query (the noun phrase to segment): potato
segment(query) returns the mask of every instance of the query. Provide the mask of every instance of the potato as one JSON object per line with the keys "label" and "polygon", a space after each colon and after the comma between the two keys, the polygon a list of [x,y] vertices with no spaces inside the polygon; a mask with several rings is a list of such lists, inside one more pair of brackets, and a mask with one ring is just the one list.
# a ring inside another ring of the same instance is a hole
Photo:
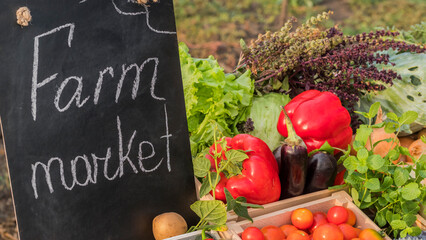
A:
{"label": "potato", "polygon": [[168,212],[159,215],[154,218],[153,221],[152,228],[153,226],[153,233],[156,240],[160,240],[168,238],[186,233],[187,229],[188,229],[187,224],[185,220],[182,216],[177,213],[173,212]]}

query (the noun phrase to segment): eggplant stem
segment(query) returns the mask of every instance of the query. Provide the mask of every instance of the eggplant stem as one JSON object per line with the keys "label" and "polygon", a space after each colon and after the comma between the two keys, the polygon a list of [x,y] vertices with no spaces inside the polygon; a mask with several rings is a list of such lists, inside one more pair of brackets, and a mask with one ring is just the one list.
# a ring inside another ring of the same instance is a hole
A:
{"label": "eggplant stem", "polygon": [[295,131],[294,127],[284,107],[282,105],[281,107],[285,115],[285,123],[287,128],[288,136],[284,141],[290,145],[295,146],[297,145],[306,147],[305,143],[303,142],[302,138],[299,137]]}

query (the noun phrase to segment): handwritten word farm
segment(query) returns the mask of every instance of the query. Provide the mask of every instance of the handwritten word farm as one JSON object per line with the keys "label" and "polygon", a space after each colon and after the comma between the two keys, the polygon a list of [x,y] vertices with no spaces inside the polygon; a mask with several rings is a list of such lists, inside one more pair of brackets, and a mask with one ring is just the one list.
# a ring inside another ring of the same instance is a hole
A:
{"label": "handwritten word farm", "polygon": [[[97,183],[100,177],[112,181],[130,172],[136,174],[156,171],[162,164],[166,164],[167,170],[171,173],[170,152],[170,138],[167,108],[166,98],[156,95],[156,88],[159,59],[155,57],[148,58],[142,62],[122,64],[120,68],[107,67],[103,69],[95,69],[99,72],[95,88],[94,88],[91,95],[83,95],[84,81],[83,76],[69,76],[64,79],[58,79],[58,73],[54,71],[46,76],[39,76],[40,48],[44,38],[48,38],[60,32],[67,31],[67,46],[71,48],[76,27],[74,23],[68,23],[34,37],[34,54],[31,90],[31,114],[33,121],[37,121],[37,112],[45,110],[38,106],[38,99],[44,87],[50,84],[56,84],[57,86],[52,103],[58,112],[65,112],[71,108],[80,109],[86,106],[99,104],[99,99],[102,95],[102,87],[105,79],[117,81],[115,92],[115,98],[110,100],[119,103],[121,95],[130,95],[133,101],[138,97],[138,92],[140,84],[147,84],[150,89],[149,93],[151,98],[162,103],[163,113],[164,131],[158,136],[162,146],[155,146],[150,140],[138,135],[136,130],[123,132],[120,116],[116,116],[116,126],[117,146],[110,146],[101,153],[79,153],[72,159],[63,159],[59,156],[53,156],[49,159],[31,164],[32,172],[31,184],[35,199],[39,199],[39,191],[41,184],[48,187],[51,194],[60,187],[70,191],[78,186],[82,187]],[[122,87],[125,81],[133,81],[131,91],[122,92]],[[146,69],[153,73],[151,79],[141,79],[142,72]],[[166,159],[156,157],[156,151],[159,147],[166,155]],[[52,184],[52,175],[60,176],[61,184]],[[71,96],[63,95],[65,89],[75,89]],[[131,159],[129,156],[132,150],[137,152],[137,159]],[[150,167],[146,167],[146,161],[150,161]],[[134,79],[127,75],[133,73]],[[36,176],[43,176],[42,181]]]}

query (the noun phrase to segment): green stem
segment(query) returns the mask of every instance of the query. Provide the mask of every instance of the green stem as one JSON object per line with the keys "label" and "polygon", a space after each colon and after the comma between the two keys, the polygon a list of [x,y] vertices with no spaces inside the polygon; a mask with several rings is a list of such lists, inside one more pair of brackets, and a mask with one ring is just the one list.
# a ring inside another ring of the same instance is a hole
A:
{"label": "green stem", "polygon": [[284,107],[282,106],[281,108],[285,115],[285,122],[288,134],[288,136],[285,140],[286,143],[293,146],[297,146],[297,145],[306,147],[306,146],[302,139],[296,134],[294,127]]}
{"label": "green stem", "polygon": [[206,238],[206,234],[205,233],[206,229],[203,229],[201,234],[202,236],[202,240],[205,240]]}

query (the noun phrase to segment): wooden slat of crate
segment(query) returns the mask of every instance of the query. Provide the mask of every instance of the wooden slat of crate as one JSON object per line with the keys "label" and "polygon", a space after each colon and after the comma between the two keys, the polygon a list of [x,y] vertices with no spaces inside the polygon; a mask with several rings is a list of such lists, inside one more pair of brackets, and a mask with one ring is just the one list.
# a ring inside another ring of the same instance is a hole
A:
{"label": "wooden slat of crate", "polygon": [[[248,212],[251,218],[255,217],[293,206],[301,201],[307,202],[330,196],[334,193],[342,190],[343,189],[335,190],[330,190],[326,189],[312,193],[306,194],[291,198],[277,201],[272,203],[262,205],[264,209],[256,208],[258,209],[248,208]],[[195,180],[196,188],[198,199],[203,200],[212,200],[214,199],[212,195],[208,194],[204,196],[200,199],[199,195],[199,191],[202,184],[196,178]],[[241,221],[246,220],[239,216],[232,211],[228,212],[228,222],[233,221]]]}
{"label": "wooden slat of crate", "polygon": [[[279,226],[290,223],[290,216],[292,211],[298,208],[307,208],[313,212],[318,211],[322,211],[326,213],[328,209],[334,206],[343,206],[352,210],[357,218],[356,226],[362,229],[369,228],[375,229],[376,231],[380,231],[380,228],[359,209],[356,205],[352,203],[350,196],[345,191],[341,191],[332,194],[331,196],[310,201],[308,201],[304,198],[299,198],[299,200],[295,202],[293,206],[270,213],[253,218],[254,222],[246,221],[238,221],[228,222],[228,231],[220,234],[224,239],[241,240],[240,237],[245,228],[252,226],[260,228],[269,225]],[[390,240],[387,236],[385,239]]]}

